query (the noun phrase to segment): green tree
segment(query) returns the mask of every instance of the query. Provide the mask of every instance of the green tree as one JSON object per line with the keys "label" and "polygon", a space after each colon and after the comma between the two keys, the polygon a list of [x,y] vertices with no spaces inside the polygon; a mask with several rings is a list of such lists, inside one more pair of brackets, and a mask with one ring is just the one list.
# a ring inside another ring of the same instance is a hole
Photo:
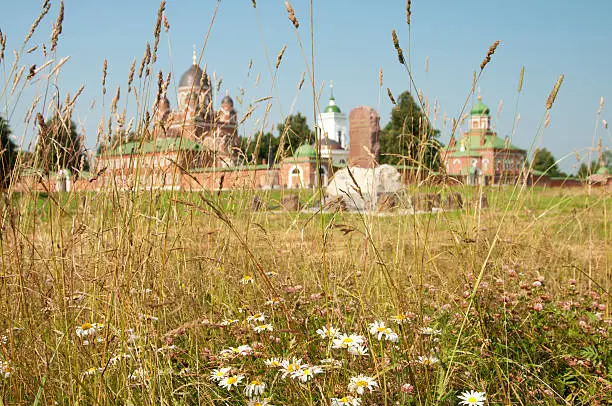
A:
{"label": "green tree", "polygon": [[271,165],[275,162],[275,158],[279,147],[279,138],[275,137],[272,133],[268,132],[264,134],[260,132],[249,138],[241,138],[241,143],[240,147],[248,162],[256,163],[260,163],[264,160]]}
{"label": "green tree", "polygon": [[5,187],[10,180],[11,174],[14,168],[18,152],[17,148],[10,138],[11,132],[8,123],[4,118],[0,116],[0,187]]}
{"label": "green tree", "polygon": [[42,116],[39,116],[39,132],[34,154],[35,154],[35,165],[47,172],[53,172],[63,169],[69,169],[77,172],[89,170],[89,163],[86,156],[82,138],[77,134],[76,125],[72,120],[63,118],[56,114],[55,116],[43,123]]}
{"label": "green tree", "polygon": [[581,164],[578,171],[576,176],[581,179],[585,179],[590,175],[595,174],[599,167],[599,165],[597,161],[591,161],[588,165],[584,163]]}
{"label": "green tree", "polygon": [[314,133],[308,126],[306,117],[298,112],[297,114],[288,116],[283,123],[277,125],[277,129],[279,134],[279,147],[281,154],[289,156],[302,144],[310,144],[314,142]]}
{"label": "green tree", "polygon": [[418,166],[423,165],[427,168],[437,169],[439,165],[439,155],[440,145],[436,139],[439,135],[439,131],[434,129],[430,124],[426,116],[408,91],[404,91],[398,98],[396,106],[392,109],[389,123],[381,130],[380,139],[380,163],[397,164],[402,164],[410,166]]}
{"label": "green tree", "polygon": [[559,170],[559,168],[555,158],[550,151],[545,148],[537,150],[534,157],[533,169],[538,171],[543,172],[552,177],[559,177],[566,176],[566,174]]}

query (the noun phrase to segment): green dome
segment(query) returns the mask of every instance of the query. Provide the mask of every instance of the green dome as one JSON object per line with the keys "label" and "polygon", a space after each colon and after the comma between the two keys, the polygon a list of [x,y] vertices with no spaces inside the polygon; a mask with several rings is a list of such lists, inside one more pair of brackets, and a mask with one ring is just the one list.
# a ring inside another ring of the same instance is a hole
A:
{"label": "green dome", "polygon": [[333,96],[329,99],[329,103],[324,112],[327,113],[333,112],[334,113],[341,113],[341,111],[337,105],[335,103],[335,99]]}
{"label": "green dome", "polygon": [[489,115],[490,111],[489,107],[482,103],[480,95],[478,98],[478,102],[474,105],[470,111],[470,115]]}
{"label": "green dome", "polygon": [[305,144],[304,144],[299,147],[296,150],[293,156],[297,158],[300,157],[305,157],[312,158],[316,157],[316,150],[313,145]]}

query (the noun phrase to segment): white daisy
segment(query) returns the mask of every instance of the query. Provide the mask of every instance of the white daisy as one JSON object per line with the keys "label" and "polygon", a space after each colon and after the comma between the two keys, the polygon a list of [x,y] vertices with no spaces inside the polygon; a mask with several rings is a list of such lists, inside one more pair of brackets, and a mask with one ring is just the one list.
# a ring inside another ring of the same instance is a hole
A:
{"label": "white daisy", "polygon": [[245,285],[248,284],[253,284],[254,282],[254,278],[250,275],[246,275],[241,279],[241,283]]}
{"label": "white daisy", "polygon": [[466,391],[461,394],[458,398],[462,400],[459,404],[466,405],[472,405],[483,406],[486,399],[485,392],[478,392],[469,390],[471,391]]}
{"label": "white daisy", "polygon": [[230,370],[231,372],[231,367],[222,367],[224,368],[215,369],[211,372],[209,378],[213,381],[218,382],[229,375]]}
{"label": "white daisy", "polygon": [[253,327],[254,331],[258,333],[260,333],[266,331],[273,331],[273,327],[271,323],[270,325],[269,323],[267,324],[263,324],[256,326]]}
{"label": "white daisy", "polygon": [[104,368],[98,367],[92,367],[83,372],[83,376],[89,376],[94,375],[100,373],[104,370]]}
{"label": "white daisy", "polygon": [[292,373],[291,376],[294,379],[298,379],[302,382],[307,382],[314,377],[314,375],[323,373],[324,372],[322,368],[318,366],[314,365],[315,366],[303,365],[302,368]]}
{"label": "white daisy", "polygon": [[76,335],[81,338],[91,335],[94,335],[97,331],[97,327],[96,323],[84,323],[80,326],[76,326]]}
{"label": "white daisy", "polygon": [[282,360],[279,358],[271,358],[264,361],[264,364],[269,367],[281,367],[282,365]]}
{"label": "white daisy", "polygon": [[354,334],[348,335],[344,334],[340,334],[337,338],[333,339],[333,343],[332,348],[349,348],[355,346],[361,345],[365,343],[364,337],[359,335]]}
{"label": "white daisy", "polygon": [[236,387],[244,378],[244,375],[234,375],[230,376],[226,376],[219,382],[219,386],[224,388],[228,390],[232,390],[232,387]]}
{"label": "white daisy", "polygon": [[381,340],[382,336],[386,334],[387,330],[387,326],[386,328],[384,321],[376,321],[374,322],[369,324],[369,330],[370,334],[376,336],[378,340]]}
{"label": "white daisy", "polygon": [[237,319],[225,319],[218,323],[222,326],[229,326],[233,324],[237,323],[240,321]]}
{"label": "white daisy", "polygon": [[361,398],[356,397],[349,395],[348,395],[341,398],[331,398],[331,402],[332,406],[360,406],[361,404]]}
{"label": "white daisy", "polygon": [[245,395],[250,398],[262,394],[266,386],[266,383],[262,381],[255,379],[245,386]]}
{"label": "white daisy", "polygon": [[391,317],[391,320],[397,324],[405,324],[410,322],[413,317],[414,319],[414,314],[410,313],[399,313]]}
{"label": "white daisy", "polygon": [[320,364],[323,364],[323,367],[332,369],[341,368],[343,367],[343,360],[337,360],[333,358],[326,358],[328,359],[324,359],[320,360]]}
{"label": "white daisy", "polygon": [[249,355],[253,353],[253,349],[248,345],[242,345],[238,347],[230,347],[226,349],[221,350],[220,355],[227,358],[239,356],[245,356]]}
{"label": "white daisy", "polygon": [[428,366],[432,366],[440,361],[439,360],[437,357],[433,356],[419,356],[417,359],[418,362],[423,365]]}
{"label": "white daisy", "polygon": [[332,326],[324,326],[321,328],[316,330],[316,333],[323,339],[333,339],[340,335],[341,334],[340,330]]}
{"label": "white daisy", "polygon": [[394,332],[389,329],[389,331],[386,336],[386,340],[391,342],[396,343],[399,341],[399,336]]}
{"label": "white daisy", "polygon": [[277,297],[272,297],[266,301],[266,305],[271,306],[275,306],[281,303],[282,299],[283,298]]}
{"label": "white daisy", "polygon": [[368,354],[368,349],[366,346],[360,345],[356,345],[358,346],[353,346],[348,348],[348,352],[353,355],[363,356],[367,356]]}
{"label": "white daisy", "polygon": [[441,330],[434,329],[430,327],[422,327],[420,331],[422,335],[439,335],[441,334]]}
{"label": "white daisy", "polygon": [[250,406],[272,406],[269,402],[269,398],[265,398],[261,399],[259,398],[256,398],[249,400],[247,405]]}
{"label": "white daisy", "polygon": [[266,319],[267,317],[265,313],[257,313],[247,317],[247,322],[258,322],[263,323]]}
{"label": "white daisy", "polygon": [[364,394],[365,389],[367,389],[371,392],[379,386],[374,378],[362,375],[358,375],[357,377],[352,377],[348,386],[348,390],[351,392],[355,392],[360,395]]}
{"label": "white daisy", "polygon": [[291,360],[282,360],[280,369],[282,373],[282,378],[284,378],[288,375],[292,374],[297,371],[301,369],[303,367],[302,362],[302,361],[303,360],[294,358]]}

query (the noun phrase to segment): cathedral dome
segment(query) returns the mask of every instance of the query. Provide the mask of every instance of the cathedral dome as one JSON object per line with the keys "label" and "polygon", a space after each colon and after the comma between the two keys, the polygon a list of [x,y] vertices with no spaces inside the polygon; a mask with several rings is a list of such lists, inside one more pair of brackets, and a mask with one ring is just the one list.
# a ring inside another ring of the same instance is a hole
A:
{"label": "cathedral dome", "polygon": [[231,107],[233,107],[233,102],[232,98],[228,95],[227,95],[222,99],[221,104],[223,105],[227,104]]}
{"label": "cathedral dome", "polygon": [[208,76],[194,63],[181,77],[179,83],[179,87],[208,88],[209,84]]}
{"label": "cathedral dome", "polygon": [[297,148],[292,156],[297,158],[300,157],[314,158],[317,154],[316,150],[313,145],[307,144],[303,144]]}
{"label": "cathedral dome", "polygon": [[329,100],[329,103],[324,112],[327,113],[333,112],[334,113],[341,113],[341,111],[339,107],[335,104],[335,99],[332,95]]}
{"label": "cathedral dome", "polygon": [[489,115],[490,111],[489,107],[482,103],[482,99],[481,96],[478,96],[478,102],[474,105],[470,111],[470,115]]}

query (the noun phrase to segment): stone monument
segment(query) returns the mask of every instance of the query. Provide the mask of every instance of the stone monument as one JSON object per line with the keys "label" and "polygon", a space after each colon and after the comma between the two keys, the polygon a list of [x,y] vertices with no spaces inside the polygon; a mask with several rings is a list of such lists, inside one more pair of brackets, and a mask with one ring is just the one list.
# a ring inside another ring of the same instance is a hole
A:
{"label": "stone monument", "polygon": [[379,145],[380,117],[377,112],[373,108],[365,106],[359,106],[350,111],[349,116],[350,140],[349,167],[372,168],[377,165],[379,150]]}
{"label": "stone monument", "polygon": [[373,210],[378,207],[377,203],[379,199],[385,200],[387,195],[396,193],[402,188],[401,177],[397,169],[389,165],[381,165],[374,168],[349,167],[338,170],[330,181],[326,189],[326,196],[329,201],[342,200],[346,209],[359,210]]}

